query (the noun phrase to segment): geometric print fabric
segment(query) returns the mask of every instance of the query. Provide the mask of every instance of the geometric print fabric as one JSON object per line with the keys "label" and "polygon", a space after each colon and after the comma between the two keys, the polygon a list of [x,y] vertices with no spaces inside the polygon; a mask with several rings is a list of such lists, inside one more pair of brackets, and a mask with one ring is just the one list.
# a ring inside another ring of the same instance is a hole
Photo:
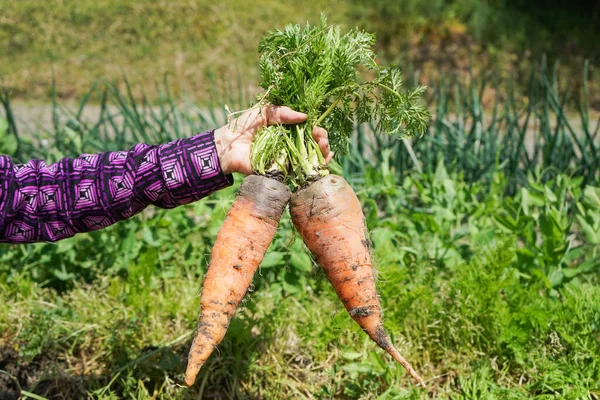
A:
{"label": "geometric print fabric", "polygon": [[214,130],[191,137],[156,146],[138,144],[128,151],[109,152],[98,154],[85,154],[73,159],[66,158],[50,166],[39,160],[32,160],[25,164],[14,164],[9,157],[0,155],[0,242],[21,243],[44,241],[52,242],[72,236],[76,233],[100,229],[135,215],[150,205],[165,208],[171,208],[198,200],[233,183],[231,175],[225,176],[221,169],[214,141]]}

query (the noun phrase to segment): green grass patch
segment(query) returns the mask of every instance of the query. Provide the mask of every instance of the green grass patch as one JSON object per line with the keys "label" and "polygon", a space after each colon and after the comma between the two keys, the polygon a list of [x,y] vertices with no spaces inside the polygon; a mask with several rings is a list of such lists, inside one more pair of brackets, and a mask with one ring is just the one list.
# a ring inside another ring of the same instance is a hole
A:
{"label": "green grass patch", "polygon": [[[378,48],[402,65],[412,62],[422,70],[423,84],[439,77],[441,71],[465,73],[470,53],[475,54],[477,67],[483,71],[494,69],[498,75],[511,76],[527,68],[544,53],[563,60],[566,67],[562,74],[580,86],[581,79],[573,79],[573,71],[578,71],[586,58],[598,66],[598,10],[591,5],[565,4],[548,7],[536,2],[408,0],[371,2],[362,0],[321,2],[268,1],[259,6],[237,0],[225,0],[218,3],[206,1],[121,1],[116,0],[41,2],[31,0],[2,1],[0,23],[0,77],[18,98],[46,102],[51,96],[49,89],[53,74],[57,79],[57,92],[60,98],[79,98],[90,84],[99,80],[117,81],[125,72],[137,88],[141,84],[151,85],[157,78],[166,74],[172,77],[175,93],[186,93],[201,101],[207,100],[207,86],[224,79],[231,80],[239,76],[248,88],[255,89],[258,75],[257,50],[259,39],[270,29],[292,23],[318,22],[320,12],[326,13],[332,23],[342,24],[347,28],[359,27],[378,34]],[[151,91],[152,100],[158,94]]]}
{"label": "green grass patch", "polygon": [[[598,179],[598,117],[590,106],[589,89],[567,92],[554,71],[543,64],[541,71],[532,70],[528,97],[511,96],[508,88],[496,86],[498,97],[491,108],[483,107],[486,83],[474,78],[466,83],[442,81],[430,91],[434,118],[425,137],[414,142],[387,141],[368,136],[369,125],[360,126],[366,140],[352,142],[349,157],[333,167],[348,178],[360,198],[373,243],[385,323],[397,347],[428,381],[427,391],[415,388],[403,370],[365,336],[343,309],[330,286],[293,231],[287,214],[252,286],[223,341],[202,370],[196,386],[188,390],[181,387],[186,358],[198,315],[200,289],[214,239],[235,194],[235,186],[194,204],[172,210],[152,209],[111,227],[51,244],[0,245],[0,371],[0,391],[50,398],[163,398],[167,399],[204,398],[483,399],[596,399],[600,394],[600,183]],[[247,91],[227,82],[212,90],[208,108],[173,95],[169,84],[156,86],[157,101],[135,95],[135,86],[124,80],[121,88],[109,84],[92,87],[73,110],[60,101],[57,88],[52,89],[52,127],[24,136],[8,95],[1,92],[0,150],[22,161],[36,157],[50,162],[83,153],[125,149],[138,142],[161,143],[220,125],[226,116],[221,105],[240,110],[250,102]],[[100,113],[93,119],[85,119],[83,112],[95,96],[100,100]]]}
{"label": "green grass patch", "polygon": [[[284,216],[277,236],[222,344],[202,370],[196,385],[192,390],[181,387],[186,358],[198,315],[199,291],[214,236],[232,199],[232,189],[214,194],[210,199],[163,213],[142,215],[105,230],[68,239],[56,245],[0,246],[1,271],[0,300],[5,305],[0,312],[0,365],[28,391],[49,398],[151,398],[323,398],[499,398],[592,398],[600,387],[600,285],[600,244],[581,227],[579,220],[600,221],[599,189],[589,185],[583,194],[573,181],[561,178],[542,185],[531,180],[529,198],[522,191],[516,197],[504,197],[506,181],[499,173],[491,190],[481,185],[470,186],[439,166],[435,175],[416,175],[397,185],[386,185],[384,176],[375,177],[381,184],[356,187],[365,209],[378,269],[378,285],[385,314],[385,324],[398,347],[428,381],[428,391],[416,389],[405,372],[371,342],[345,312],[332,289],[292,230],[289,215]],[[1,390],[16,390],[15,382],[0,376]],[[556,254],[557,243],[569,242],[566,250]],[[517,220],[512,228],[507,227],[508,214]],[[565,219],[568,230],[559,229]]]}

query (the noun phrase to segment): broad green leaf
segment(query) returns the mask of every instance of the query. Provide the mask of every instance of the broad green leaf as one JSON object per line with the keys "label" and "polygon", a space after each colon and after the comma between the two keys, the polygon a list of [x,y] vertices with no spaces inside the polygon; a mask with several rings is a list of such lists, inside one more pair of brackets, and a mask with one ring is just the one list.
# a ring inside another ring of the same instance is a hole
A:
{"label": "broad green leaf", "polygon": [[65,282],[73,280],[76,276],[72,273],[68,272],[64,269],[64,265],[63,264],[62,269],[55,269],[52,271],[53,275],[61,281],[65,281]]}
{"label": "broad green leaf", "polygon": [[436,182],[442,183],[446,180],[450,178],[445,167],[443,157],[440,157],[440,158],[436,167],[434,178]]}
{"label": "broad green leaf", "polygon": [[557,201],[558,200],[556,195],[555,195],[551,189],[551,188],[546,185],[544,188],[545,195],[547,200],[553,203]]}
{"label": "broad green leaf", "polygon": [[531,211],[531,207],[540,207],[544,206],[545,202],[544,196],[538,193],[529,191],[527,188],[521,188],[521,206],[524,211],[525,215],[530,215]]}
{"label": "broad green leaf", "polygon": [[593,272],[595,270],[600,274],[600,255],[585,261],[581,265],[576,268],[568,268],[562,270],[566,278],[571,278],[580,274]]}
{"label": "broad green leaf", "polygon": [[271,251],[267,252],[261,264],[261,268],[270,268],[278,266],[282,266],[285,254],[286,253],[275,251]]}
{"label": "broad green leaf", "polygon": [[161,243],[155,238],[155,233],[148,225],[144,225],[142,229],[142,237],[145,242],[150,245],[156,247],[160,246]]}
{"label": "broad green leaf", "polygon": [[551,271],[548,277],[550,283],[553,288],[559,286],[563,281],[564,277],[563,270],[559,268],[555,269],[556,270]]}
{"label": "broad green leaf", "polygon": [[494,241],[496,230],[492,228],[488,228],[480,231],[473,235],[473,241],[476,243],[480,245],[487,245],[492,242],[493,239]]}
{"label": "broad green leaf", "polygon": [[580,215],[576,215],[576,218],[579,224],[583,231],[586,238],[590,243],[595,244],[600,244],[600,232],[593,229],[593,227]]}
{"label": "broad green leaf", "polygon": [[583,202],[587,207],[600,212],[600,187],[588,186],[584,189]]}
{"label": "broad green leaf", "polygon": [[306,272],[310,272],[312,269],[312,262],[309,256],[306,252],[298,251],[292,251],[290,258],[290,263],[292,267],[300,271]]}
{"label": "broad green leaf", "polygon": [[283,288],[285,292],[292,293],[297,293],[302,292],[307,281],[303,275],[299,275],[289,271],[287,271],[284,276],[282,283]]}
{"label": "broad green leaf", "polygon": [[63,240],[57,242],[56,245],[56,252],[59,254],[63,254],[68,252],[72,250],[74,247],[76,243],[76,238],[71,238]]}
{"label": "broad green leaf", "polygon": [[515,219],[508,215],[495,215],[494,218],[501,226],[502,227],[512,232],[513,232],[517,231],[519,226],[517,221]]}
{"label": "broad green leaf", "polygon": [[14,135],[10,134],[9,134],[4,137],[4,138],[1,144],[0,145],[0,151],[1,151],[9,155],[12,155],[17,151],[18,147],[18,143],[17,139]]}

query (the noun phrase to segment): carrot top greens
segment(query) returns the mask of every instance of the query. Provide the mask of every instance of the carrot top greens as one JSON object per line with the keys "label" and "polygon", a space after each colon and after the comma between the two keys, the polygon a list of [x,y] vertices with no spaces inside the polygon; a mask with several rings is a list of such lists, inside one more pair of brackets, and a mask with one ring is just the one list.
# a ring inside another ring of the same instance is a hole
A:
{"label": "carrot top greens", "polygon": [[375,42],[375,35],[357,30],[352,30],[342,36],[339,26],[328,25],[323,15],[318,26],[287,25],[283,30],[275,30],[268,33],[259,43],[261,86],[266,90],[259,101],[275,105],[285,105],[309,115],[305,123],[292,126],[271,126],[258,133],[254,141],[251,156],[253,169],[259,174],[283,175],[296,187],[328,174],[323,157],[311,133],[314,126],[319,125],[327,129],[332,150],[339,154],[347,153],[350,137],[356,123],[373,122],[377,132],[404,138],[423,134],[427,127],[429,112],[418,100],[426,88],[421,86],[411,91],[402,91],[403,82],[399,68],[378,66],[372,48]]}

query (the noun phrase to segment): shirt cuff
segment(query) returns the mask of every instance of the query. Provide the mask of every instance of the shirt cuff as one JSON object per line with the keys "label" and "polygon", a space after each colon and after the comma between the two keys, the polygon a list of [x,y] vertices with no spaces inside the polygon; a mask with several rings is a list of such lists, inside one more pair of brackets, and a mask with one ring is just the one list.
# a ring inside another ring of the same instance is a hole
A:
{"label": "shirt cuff", "polygon": [[223,174],[214,138],[214,129],[185,139],[180,139],[162,148],[160,154],[163,176],[175,206],[191,203],[209,195],[216,191],[232,185],[234,180],[232,174]]}

